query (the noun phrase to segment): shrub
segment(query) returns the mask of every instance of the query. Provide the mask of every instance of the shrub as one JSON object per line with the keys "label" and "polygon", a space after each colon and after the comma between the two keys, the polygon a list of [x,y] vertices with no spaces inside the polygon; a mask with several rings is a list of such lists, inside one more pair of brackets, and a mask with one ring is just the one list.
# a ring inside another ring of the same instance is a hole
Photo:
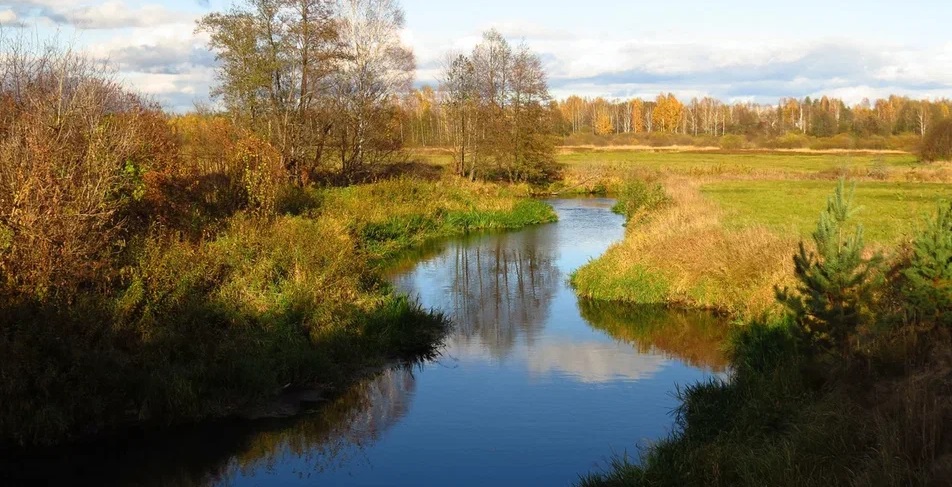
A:
{"label": "shrub", "polygon": [[744,137],[737,135],[732,134],[728,134],[721,137],[719,143],[720,148],[726,150],[734,150],[743,149],[746,144]]}
{"label": "shrub", "polygon": [[952,205],[943,202],[940,206],[935,218],[930,221],[925,229],[913,242],[913,254],[908,266],[903,272],[906,281],[903,287],[903,294],[910,310],[916,320],[948,327],[952,327]]}
{"label": "shrub", "polygon": [[853,149],[855,145],[853,137],[847,134],[839,134],[832,137],[824,137],[815,139],[810,145],[810,148],[816,150],[845,149]]}
{"label": "shrub", "polygon": [[0,118],[0,222],[12,236],[6,251],[0,255],[13,287],[24,293],[68,295],[76,287],[102,282],[111,254],[121,246],[125,226],[123,216],[130,204],[143,196],[142,174],[154,159],[169,156],[154,132],[162,117],[135,96],[123,90],[101,66],[86,58],[50,47],[35,51],[29,46],[14,44],[5,48],[3,63],[9,68],[0,72],[0,96],[3,100],[3,114]]}
{"label": "shrub", "polygon": [[788,132],[783,135],[769,142],[768,145],[773,148],[792,149],[799,149],[807,147],[810,141],[808,136],[801,134],[792,132]]}
{"label": "shrub", "polygon": [[624,215],[629,220],[640,218],[671,203],[671,199],[661,183],[655,182],[634,181],[626,185],[619,196],[618,201],[613,208],[614,212]]}
{"label": "shrub", "polygon": [[923,160],[929,162],[943,160],[952,160],[952,119],[945,119],[934,124],[927,132],[923,138],[920,151],[920,155]]}
{"label": "shrub", "polygon": [[858,226],[852,235],[848,235],[846,224],[857,210],[853,203],[855,184],[847,193],[845,181],[841,179],[820,218],[813,236],[816,252],[807,250],[804,242],[800,242],[799,253],[794,256],[795,277],[798,282],[795,293],[786,289],[777,291],[778,300],[790,310],[798,325],[797,330],[808,346],[823,350],[836,349],[845,355],[849,349],[849,340],[857,326],[866,319],[865,313],[872,300],[871,274],[879,263],[879,257],[867,259],[863,257],[864,243],[862,227]]}

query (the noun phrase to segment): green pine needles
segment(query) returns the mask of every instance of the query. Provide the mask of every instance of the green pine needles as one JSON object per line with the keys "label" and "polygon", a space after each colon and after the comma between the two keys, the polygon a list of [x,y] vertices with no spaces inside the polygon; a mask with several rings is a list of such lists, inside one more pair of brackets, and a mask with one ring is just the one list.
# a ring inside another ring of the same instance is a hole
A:
{"label": "green pine needles", "polygon": [[952,327],[952,204],[944,202],[940,204],[935,218],[929,221],[924,231],[920,233],[913,243],[913,251],[908,267],[901,272],[906,280],[903,290],[911,316],[919,323]]}
{"label": "green pine needles", "polygon": [[836,350],[845,355],[849,352],[849,338],[857,327],[867,320],[868,308],[872,300],[873,276],[881,260],[880,256],[864,257],[864,242],[862,225],[850,229],[848,223],[859,209],[854,203],[855,183],[848,188],[846,182],[841,179],[820,216],[813,238],[816,250],[808,250],[804,242],[800,241],[799,252],[794,256],[796,284],[795,290],[777,289],[778,300],[789,309],[798,325],[797,330],[810,349],[831,351]]}

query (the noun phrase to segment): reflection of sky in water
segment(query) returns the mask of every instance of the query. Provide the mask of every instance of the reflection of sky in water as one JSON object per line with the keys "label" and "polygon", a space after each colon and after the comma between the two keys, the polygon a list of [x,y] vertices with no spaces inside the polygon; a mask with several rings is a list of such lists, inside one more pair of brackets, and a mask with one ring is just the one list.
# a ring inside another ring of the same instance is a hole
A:
{"label": "reflection of sky in water", "polygon": [[[675,384],[691,383],[711,375],[679,358],[682,342],[707,350],[707,339],[691,332],[693,319],[666,320],[664,312],[640,315],[616,306],[586,308],[591,324],[582,317],[577,298],[566,283],[570,273],[624,237],[623,218],[610,212],[610,200],[554,200],[560,222],[510,233],[476,236],[447,243],[441,251],[393,280],[399,289],[419,298],[423,306],[445,312],[456,324],[439,359],[414,370],[395,369],[361,382],[316,414],[284,423],[222,428],[212,434],[198,432],[158,446],[143,447],[131,462],[129,450],[120,455],[123,470],[138,469],[137,484],[144,485],[480,485],[569,485],[584,473],[604,466],[613,453],[634,452],[637,444],[663,436],[670,430]],[[671,330],[661,348],[651,345],[651,335]],[[650,333],[629,326],[630,319],[649,325]],[[631,344],[644,338],[650,340],[636,348]]]}
{"label": "reflection of sky in water", "polygon": [[[359,455],[315,477],[331,485],[568,485],[584,473],[604,464],[613,453],[633,452],[638,443],[665,435],[672,421],[670,411],[677,405],[671,394],[677,383],[693,382],[709,374],[647,346],[641,354],[631,344],[592,327],[581,317],[578,300],[566,282],[570,273],[624,237],[623,218],[610,212],[610,200],[555,200],[560,222],[511,233],[476,236],[448,243],[440,253],[421,262],[414,269],[394,278],[397,288],[419,299],[424,306],[445,312],[456,324],[440,359],[423,367],[415,377],[414,386],[400,402],[409,404],[396,421],[380,421],[389,429],[374,435],[372,441],[359,443]],[[251,485],[274,481],[297,483],[281,472],[313,473],[313,464],[293,454],[271,473],[258,469],[253,476],[237,483]]]}
{"label": "reflection of sky in water", "polygon": [[666,361],[662,356],[653,354],[632,354],[630,345],[619,343],[608,344],[598,342],[580,343],[549,341],[533,349],[528,358],[529,371],[534,375],[556,374],[579,382],[606,382],[616,380],[626,380],[635,381],[652,376],[665,365]]}

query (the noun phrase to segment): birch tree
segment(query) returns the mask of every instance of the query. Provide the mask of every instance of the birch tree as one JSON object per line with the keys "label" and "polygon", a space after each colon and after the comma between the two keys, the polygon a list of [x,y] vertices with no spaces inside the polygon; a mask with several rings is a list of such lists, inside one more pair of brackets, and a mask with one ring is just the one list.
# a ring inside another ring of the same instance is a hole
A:
{"label": "birch tree", "polygon": [[400,33],[405,24],[404,13],[396,0],[336,0],[335,10],[342,51],[333,82],[337,105],[341,118],[337,126],[336,136],[341,172],[349,178],[365,169],[370,164],[389,160],[399,153],[399,138],[388,124],[395,108],[395,99],[410,90],[416,65],[412,51],[401,42]]}

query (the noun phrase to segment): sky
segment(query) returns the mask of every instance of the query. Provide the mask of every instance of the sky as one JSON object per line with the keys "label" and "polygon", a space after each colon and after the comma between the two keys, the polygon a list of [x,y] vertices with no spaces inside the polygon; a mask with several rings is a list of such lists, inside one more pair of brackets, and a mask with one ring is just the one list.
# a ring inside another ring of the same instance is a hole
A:
{"label": "sky", "polygon": [[[710,0],[645,1],[637,0],[402,0],[407,22],[402,39],[415,50],[417,61],[417,84],[435,84],[446,52],[466,52],[478,42],[482,32],[495,27],[514,43],[525,42],[542,58],[549,74],[551,94],[558,99],[573,94],[611,98],[654,97],[661,92],[672,92],[682,99],[707,95],[730,101],[776,102],[779,98],[825,95],[841,97],[850,104],[895,93],[920,98],[952,98],[952,5],[951,1],[807,0],[790,1]],[[205,14],[230,8],[231,0],[0,0],[0,35],[9,36],[19,32],[40,40],[55,37],[116,66],[120,79],[130,87],[158,100],[168,109],[182,111],[207,100],[214,81],[215,58],[206,48],[204,36],[194,33],[195,21]]]}

